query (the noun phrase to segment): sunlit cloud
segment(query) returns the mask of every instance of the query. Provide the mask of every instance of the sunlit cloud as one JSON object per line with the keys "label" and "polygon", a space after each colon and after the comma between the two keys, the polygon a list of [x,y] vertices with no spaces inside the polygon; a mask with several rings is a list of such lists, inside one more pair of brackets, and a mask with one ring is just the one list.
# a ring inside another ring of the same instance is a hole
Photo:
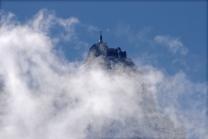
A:
{"label": "sunlit cloud", "polygon": [[186,131],[186,137],[191,139],[194,138],[203,138],[208,136],[206,132],[207,124],[207,85],[205,82],[201,83],[198,82],[196,83],[188,79],[188,77],[183,71],[179,71],[179,72],[172,76],[165,73],[163,69],[159,69],[150,65],[144,64],[141,59],[136,60],[137,64],[141,69],[143,71],[145,80],[148,87],[151,91],[155,99],[155,103],[156,103],[161,114],[168,116],[177,123],[181,123],[185,127]]}
{"label": "sunlit cloud", "polygon": [[91,33],[91,32],[95,32],[100,31],[98,28],[98,27],[91,25],[85,25],[87,29],[87,31]]}
{"label": "sunlit cloud", "polygon": [[169,48],[171,52],[175,54],[175,53],[179,53],[183,55],[186,55],[188,52],[188,50],[178,38],[174,38],[167,36],[166,36],[159,35],[155,37],[154,40],[158,43],[168,47]]}
{"label": "sunlit cloud", "polygon": [[[65,39],[58,35],[55,37],[51,37],[51,28],[58,23],[67,31],[68,39],[74,39],[76,29],[74,25],[80,24],[79,20],[73,17],[66,19],[61,19],[46,10],[41,10],[34,18],[25,23],[20,23],[13,18],[14,14],[2,15],[0,29],[0,116],[0,138],[9,139],[35,138],[54,139],[61,138],[59,139],[71,138],[75,139],[86,138],[130,138],[134,137],[177,138],[185,135],[191,138],[192,136],[207,137],[206,129],[207,125],[202,121],[206,119],[205,98],[207,88],[205,83],[195,83],[189,80],[183,71],[171,76],[167,75],[161,70],[156,68],[151,65],[147,65],[138,60],[134,60],[140,71],[135,72],[130,68],[126,68],[118,65],[114,70],[105,70],[99,65],[100,59],[94,61],[94,66],[91,67],[87,64],[78,61],[72,62],[65,60],[63,56],[55,49],[56,45],[56,39]],[[179,98],[184,98],[182,102]],[[202,114],[194,117],[198,113]]]}

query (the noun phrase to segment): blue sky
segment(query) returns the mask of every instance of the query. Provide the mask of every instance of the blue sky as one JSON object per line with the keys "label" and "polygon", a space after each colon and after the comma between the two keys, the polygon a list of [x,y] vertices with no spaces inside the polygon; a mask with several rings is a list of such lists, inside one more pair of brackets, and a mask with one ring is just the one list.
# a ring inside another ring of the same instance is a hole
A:
{"label": "blue sky", "polygon": [[[207,1],[154,1],[144,1],[132,2],[122,1],[107,2],[101,1],[97,2],[53,1],[22,1],[18,2],[12,1],[1,1],[1,31],[6,35],[0,35],[1,54],[0,59],[8,59],[0,62],[0,66],[5,68],[0,69],[0,77],[11,82],[8,86],[21,86],[24,93],[26,97],[22,99],[28,102],[26,94],[24,90],[28,89],[31,94],[34,90],[18,83],[28,77],[31,84],[35,84],[42,83],[42,80],[47,81],[54,77],[58,81],[50,82],[39,91],[44,94],[46,90],[52,88],[61,94],[60,88],[69,89],[63,87],[62,80],[72,82],[72,79],[62,79],[59,72],[66,73],[82,65],[89,49],[93,44],[99,42],[99,31],[102,30],[103,37],[103,41],[108,43],[110,48],[120,47],[122,51],[127,51],[127,57],[132,58],[133,62],[143,71],[147,86],[153,95],[159,111],[164,115],[168,115],[171,119],[180,123],[186,128],[188,138],[203,137],[208,137],[207,126],[207,87]],[[29,59],[33,59],[40,68],[34,66],[32,62],[27,63]],[[31,99],[34,104],[39,103],[36,99]],[[45,104],[45,102],[41,102],[36,105]],[[54,101],[49,98],[46,102]],[[85,81],[84,76],[80,82]],[[40,61],[38,56],[43,57]],[[21,106],[18,102],[17,108]],[[58,72],[58,74],[54,73],[54,70]],[[20,69],[19,64],[23,65]],[[26,77],[22,76],[26,73]],[[17,80],[17,84],[13,83]],[[80,91],[79,88],[74,89]],[[44,112],[40,114],[44,116]],[[33,113],[28,112],[28,115]],[[15,76],[13,78],[13,71]]]}
{"label": "blue sky", "polygon": [[[23,22],[31,18],[40,10],[44,8],[55,12],[57,17],[64,18],[75,17],[81,22],[82,26],[77,26],[76,33],[79,40],[87,44],[87,46],[80,46],[78,49],[72,46],[76,44],[70,44],[70,42],[62,42],[62,47],[66,57],[68,60],[83,59],[82,53],[87,51],[92,45],[98,41],[99,30],[102,30],[103,34],[103,39],[108,42],[109,47],[121,47],[122,50],[126,50],[129,58],[130,57],[134,59],[142,57],[145,61],[154,65],[167,71],[167,73],[172,75],[181,70],[182,70],[188,74],[190,79],[197,81],[206,81],[206,64],[207,52],[206,48],[207,44],[207,17],[206,1],[194,2],[185,1],[181,2],[177,1],[166,2],[162,1],[154,2],[151,1],[147,2],[142,1],[138,2],[130,1],[132,2],[102,2],[104,1],[96,2],[73,2],[62,1],[64,2],[52,1],[49,2],[45,1],[42,2],[38,1],[29,2],[29,1],[13,2],[2,1],[2,9],[6,12],[13,12],[19,20]],[[181,56],[180,52],[173,53],[167,46],[167,44],[157,43],[154,40],[155,37],[160,35],[170,39],[169,41],[175,39],[181,42],[183,46],[188,50],[187,54]],[[82,25],[87,25],[95,28],[89,31]],[[138,36],[139,33],[142,38]]]}

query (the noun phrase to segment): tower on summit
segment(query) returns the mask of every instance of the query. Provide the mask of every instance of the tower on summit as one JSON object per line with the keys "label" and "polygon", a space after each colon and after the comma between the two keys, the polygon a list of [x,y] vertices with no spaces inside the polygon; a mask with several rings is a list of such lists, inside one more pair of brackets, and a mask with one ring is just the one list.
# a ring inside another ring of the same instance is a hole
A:
{"label": "tower on summit", "polygon": [[99,42],[102,43],[103,42],[102,37],[102,32],[100,30],[100,38]]}

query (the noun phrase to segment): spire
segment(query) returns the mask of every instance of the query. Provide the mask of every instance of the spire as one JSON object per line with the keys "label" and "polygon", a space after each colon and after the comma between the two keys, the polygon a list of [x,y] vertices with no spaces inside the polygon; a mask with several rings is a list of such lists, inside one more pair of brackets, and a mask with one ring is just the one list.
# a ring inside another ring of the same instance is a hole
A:
{"label": "spire", "polygon": [[102,40],[102,32],[100,30],[100,43],[104,42]]}

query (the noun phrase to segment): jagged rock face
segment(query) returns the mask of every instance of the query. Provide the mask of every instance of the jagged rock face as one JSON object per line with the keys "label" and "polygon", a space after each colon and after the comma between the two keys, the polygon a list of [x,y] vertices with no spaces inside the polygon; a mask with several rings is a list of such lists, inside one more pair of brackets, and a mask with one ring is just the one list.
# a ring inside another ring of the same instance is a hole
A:
{"label": "jagged rock face", "polygon": [[90,48],[90,52],[94,52],[94,56],[98,56],[100,55],[112,57],[121,58],[127,58],[126,53],[126,51],[122,52],[120,47],[116,48],[108,48],[107,43],[97,43],[99,44],[95,44]]}
{"label": "jagged rock face", "polygon": [[127,58],[127,56],[126,51],[122,52],[120,47],[116,48],[108,48],[107,43],[103,42],[99,42],[101,43],[94,44],[90,49],[87,56],[85,63],[89,63],[96,62],[93,60],[102,59],[105,65],[106,66],[111,69],[115,69],[114,68],[116,64],[121,64],[126,65],[132,67],[136,66],[135,65],[130,58]]}
{"label": "jagged rock face", "polygon": [[[107,43],[100,42],[92,46],[89,51],[83,69],[98,71],[103,70],[106,75],[104,76],[112,77],[111,81],[113,85],[113,79],[117,76],[122,76],[122,79],[125,78],[127,82],[135,82],[133,88],[136,89],[132,91],[135,96],[133,98],[137,99],[134,104],[133,104],[128,107],[138,107],[134,111],[128,112],[133,114],[128,116],[128,117],[120,115],[118,119],[108,119],[104,125],[102,125],[102,129],[98,130],[90,124],[86,130],[87,132],[87,138],[97,139],[112,138],[124,138],[147,139],[186,139],[184,129],[179,126],[172,121],[169,117],[162,117],[157,110],[155,105],[153,96],[148,90],[143,79],[143,75],[139,68],[134,64],[130,58],[127,58],[126,51],[122,52],[120,48],[108,48]],[[130,93],[132,89],[130,86],[126,85],[126,94]],[[116,89],[124,92],[120,87]],[[108,88],[111,88],[110,84]],[[124,98],[121,96],[121,100]],[[115,93],[114,91],[110,93]],[[100,67],[97,69],[95,68]]]}

